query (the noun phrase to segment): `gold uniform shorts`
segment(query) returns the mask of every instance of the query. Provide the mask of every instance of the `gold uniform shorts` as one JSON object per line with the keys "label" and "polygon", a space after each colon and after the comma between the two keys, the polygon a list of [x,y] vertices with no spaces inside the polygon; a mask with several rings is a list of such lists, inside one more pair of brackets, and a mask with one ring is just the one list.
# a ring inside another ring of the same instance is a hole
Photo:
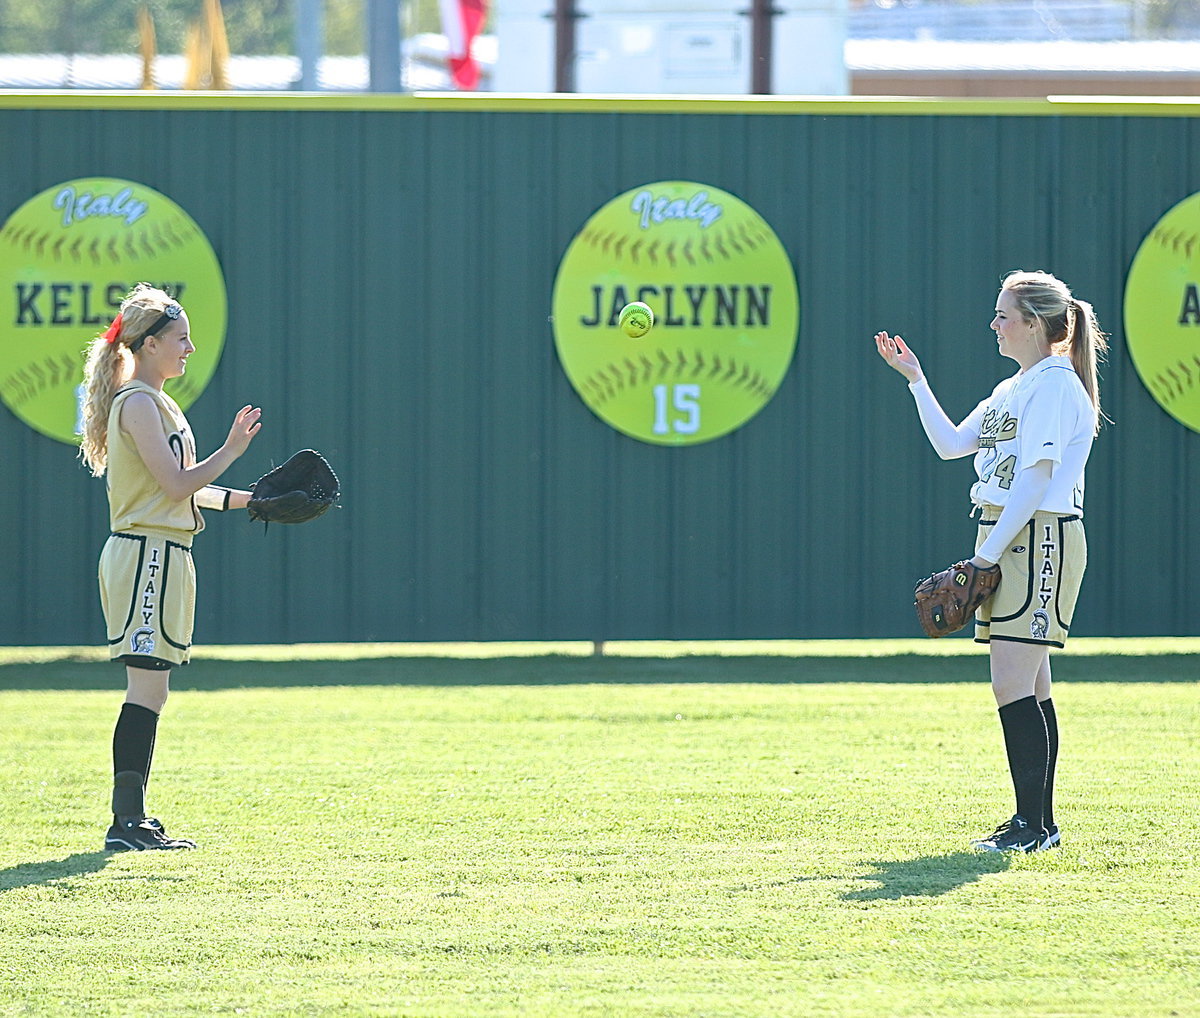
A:
{"label": "gold uniform shorts", "polygon": [[161,532],[138,530],[111,534],[102,551],[99,566],[100,592],[111,659],[124,661],[128,665],[156,670],[188,663],[193,632],[196,582],[190,547]]}
{"label": "gold uniform shorts", "polygon": [[[986,643],[994,639],[1063,647],[1067,639],[1087,561],[1086,540],[1082,518],[1039,511],[1009,544],[1000,561],[1001,581],[993,597],[976,612],[974,641]],[[985,506],[978,530],[976,550],[985,542],[1001,511],[997,507]]]}

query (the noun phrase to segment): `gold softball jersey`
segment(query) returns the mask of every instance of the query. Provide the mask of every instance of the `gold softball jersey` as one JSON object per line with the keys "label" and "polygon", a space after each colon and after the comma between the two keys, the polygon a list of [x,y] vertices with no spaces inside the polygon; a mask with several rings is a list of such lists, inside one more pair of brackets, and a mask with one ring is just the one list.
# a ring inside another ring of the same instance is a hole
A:
{"label": "gold softball jersey", "polygon": [[125,401],[135,393],[146,393],[158,408],[165,439],[183,468],[196,464],[195,441],[183,412],[170,396],[138,381],[131,381],[116,394],[109,417],[107,480],[112,534],[102,550],[99,568],[100,591],[111,658],[124,660],[126,664],[157,668],[189,662],[195,607],[195,574],[190,551],[193,536],[205,527],[194,497],[172,502],[147,468],[130,434],[122,429],[119,418]]}
{"label": "gold softball jersey", "polygon": [[138,381],[132,381],[120,389],[114,398],[108,421],[108,493],[110,509],[110,529],[116,534],[137,526],[179,532],[185,544],[191,545],[190,535],[200,532],[205,524],[193,498],[172,502],[145,464],[131,435],[120,427],[120,417],[124,403],[133,393],[143,393],[151,397],[159,410],[164,436],[182,469],[196,464],[196,447],[190,427],[182,411],[172,397]]}

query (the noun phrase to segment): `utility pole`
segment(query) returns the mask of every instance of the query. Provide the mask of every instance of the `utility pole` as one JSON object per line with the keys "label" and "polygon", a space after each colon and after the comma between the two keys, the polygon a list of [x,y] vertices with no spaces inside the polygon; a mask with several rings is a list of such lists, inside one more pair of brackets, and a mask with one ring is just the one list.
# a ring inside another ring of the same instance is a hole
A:
{"label": "utility pole", "polygon": [[555,0],[554,5],[553,17],[555,28],[555,53],[554,90],[558,93],[569,93],[575,91],[575,73],[576,41],[575,22],[580,16],[577,11],[575,0]]}
{"label": "utility pole", "polygon": [[772,89],[773,41],[773,18],[781,12],[773,7],[772,0],[751,0],[750,12],[751,26],[751,72],[750,93],[755,94],[770,94]]}
{"label": "utility pole", "polygon": [[323,0],[296,0],[296,43],[300,66],[299,90],[312,92],[319,90],[319,63],[323,53]]}
{"label": "utility pole", "polygon": [[369,64],[369,90],[373,92],[402,92],[401,41],[399,10],[399,0],[367,0],[366,10],[367,53]]}

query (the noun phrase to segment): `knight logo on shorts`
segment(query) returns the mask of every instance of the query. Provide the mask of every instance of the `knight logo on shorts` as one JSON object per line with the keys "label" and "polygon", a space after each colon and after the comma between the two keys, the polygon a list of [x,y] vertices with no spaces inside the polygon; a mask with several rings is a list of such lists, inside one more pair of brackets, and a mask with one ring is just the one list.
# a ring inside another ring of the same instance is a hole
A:
{"label": "knight logo on shorts", "polygon": [[153,654],[156,645],[154,629],[147,627],[140,627],[131,634],[130,641],[131,652],[139,654]]}
{"label": "knight logo on shorts", "polygon": [[1043,609],[1038,609],[1034,611],[1030,625],[1030,632],[1032,637],[1037,640],[1042,640],[1046,639],[1049,629],[1049,619],[1047,614]]}

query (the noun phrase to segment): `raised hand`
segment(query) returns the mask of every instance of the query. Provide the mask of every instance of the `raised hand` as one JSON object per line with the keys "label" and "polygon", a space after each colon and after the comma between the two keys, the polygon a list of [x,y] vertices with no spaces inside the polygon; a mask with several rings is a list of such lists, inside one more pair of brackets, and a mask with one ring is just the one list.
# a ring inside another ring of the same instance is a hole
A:
{"label": "raised hand", "polygon": [[246,449],[261,427],[261,409],[247,405],[236,414],[225,444],[226,448],[236,456],[240,456]]}
{"label": "raised hand", "polygon": [[874,337],[879,354],[887,364],[903,375],[911,383],[923,378],[923,373],[919,360],[913,351],[907,346],[899,335],[891,336],[886,332],[879,332]]}

